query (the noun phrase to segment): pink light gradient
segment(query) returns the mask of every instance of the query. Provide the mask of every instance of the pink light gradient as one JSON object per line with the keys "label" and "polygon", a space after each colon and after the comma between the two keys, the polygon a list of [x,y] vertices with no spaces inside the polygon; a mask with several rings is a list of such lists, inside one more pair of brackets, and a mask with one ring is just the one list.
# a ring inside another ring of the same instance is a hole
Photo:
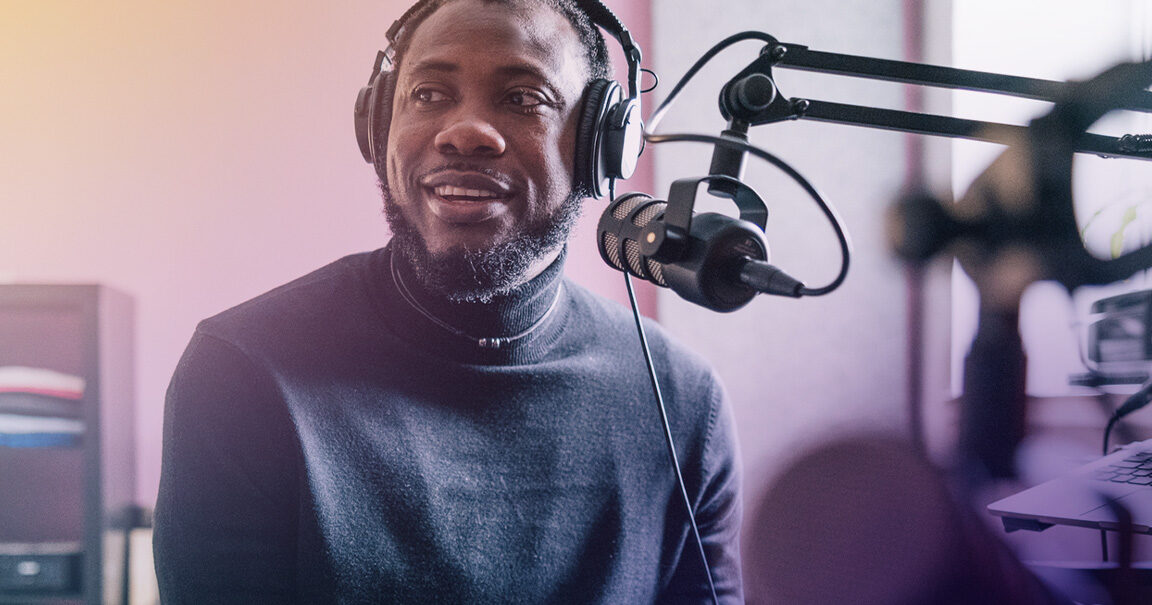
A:
{"label": "pink light gradient", "polygon": [[[229,3],[122,1],[96,4],[19,0],[0,7],[0,179],[0,280],[40,283],[103,283],[130,293],[137,302],[137,497],[146,506],[154,502],[159,473],[162,407],[166,383],[197,321],[344,255],[381,246],[388,239],[373,172],[361,159],[353,137],[352,107],[356,92],[365,82],[386,28],[408,6],[406,1],[359,0],[328,5],[242,1]],[[625,301],[621,275],[603,265],[593,243],[595,223],[606,202],[591,201],[570,253],[569,274],[595,290]],[[608,2],[643,45],[651,38],[648,1]],[[652,168],[648,156],[626,189],[652,191]],[[644,312],[655,314],[654,292],[642,291]]]}

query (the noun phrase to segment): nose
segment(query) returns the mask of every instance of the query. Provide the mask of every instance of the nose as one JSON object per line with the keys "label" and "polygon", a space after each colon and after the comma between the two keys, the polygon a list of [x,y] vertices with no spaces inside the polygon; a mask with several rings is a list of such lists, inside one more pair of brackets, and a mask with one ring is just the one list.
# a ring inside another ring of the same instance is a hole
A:
{"label": "nose", "polygon": [[506,142],[498,129],[481,115],[477,114],[460,115],[441,129],[435,138],[434,145],[439,152],[447,154],[471,156],[478,155],[498,156],[504,153]]}

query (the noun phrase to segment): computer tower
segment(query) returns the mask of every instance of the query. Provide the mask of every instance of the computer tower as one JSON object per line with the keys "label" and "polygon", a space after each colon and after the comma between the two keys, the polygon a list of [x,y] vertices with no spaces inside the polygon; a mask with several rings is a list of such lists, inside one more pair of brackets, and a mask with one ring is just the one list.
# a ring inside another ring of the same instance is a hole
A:
{"label": "computer tower", "polygon": [[0,286],[0,604],[120,603],[124,599],[125,541],[132,521],[135,483],[134,420],[134,305],[128,295],[100,285],[58,285],[4,284]]}

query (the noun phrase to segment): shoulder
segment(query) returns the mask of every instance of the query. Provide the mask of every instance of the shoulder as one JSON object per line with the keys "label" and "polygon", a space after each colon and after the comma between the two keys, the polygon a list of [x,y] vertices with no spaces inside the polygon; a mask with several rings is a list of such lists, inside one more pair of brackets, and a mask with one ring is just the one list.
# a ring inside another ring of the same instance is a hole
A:
{"label": "shoulder", "polygon": [[[635,319],[631,308],[606,298],[566,279],[565,287],[569,289],[574,317],[575,329],[595,333],[599,340],[619,342],[628,353],[640,354]],[[685,372],[698,377],[705,375],[711,381],[714,377],[714,372],[708,362],[667,330],[656,320],[643,316],[642,325],[654,358],[665,360],[676,372]]]}
{"label": "shoulder", "polygon": [[[575,339],[582,343],[578,352],[586,359],[594,360],[589,365],[610,374],[627,373],[626,384],[617,385],[634,397],[643,399],[651,396],[651,386],[647,377],[634,316],[630,308],[600,296],[567,280],[564,286],[569,289],[572,308],[568,329],[576,333]],[[681,341],[655,320],[645,317],[642,323],[660,385],[672,414],[707,433],[707,425],[716,422],[726,403],[726,394],[716,371],[706,359]]]}
{"label": "shoulder", "polygon": [[256,329],[273,329],[286,328],[316,315],[335,316],[343,307],[368,299],[366,288],[373,258],[379,251],[349,255],[208,318],[199,323],[198,331],[219,337],[231,334],[241,334]]}

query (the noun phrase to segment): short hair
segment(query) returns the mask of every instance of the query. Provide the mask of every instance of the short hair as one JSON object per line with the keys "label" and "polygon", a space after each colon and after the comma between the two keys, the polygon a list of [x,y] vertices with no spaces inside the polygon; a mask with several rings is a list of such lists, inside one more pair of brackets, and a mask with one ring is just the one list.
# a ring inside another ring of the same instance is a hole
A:
{"label": "short hair", "polygon": [[[566,18],[573,27],[584,50],[584,57],[587,64],[589,81],[596,79],[611,79],[611,66],[605,41],[603,36],[586,11],[579,7],[574,0],[481,0],[488,3],[509,6],[526,3],[531,1],[554,10]],[[403,26],[396,34],[396,39],[391,41],[393,54],[393,67],[398,68],[411,42],[412,35],[423,21],[437,10],[453,0],[420,0],[405,14]]]}

